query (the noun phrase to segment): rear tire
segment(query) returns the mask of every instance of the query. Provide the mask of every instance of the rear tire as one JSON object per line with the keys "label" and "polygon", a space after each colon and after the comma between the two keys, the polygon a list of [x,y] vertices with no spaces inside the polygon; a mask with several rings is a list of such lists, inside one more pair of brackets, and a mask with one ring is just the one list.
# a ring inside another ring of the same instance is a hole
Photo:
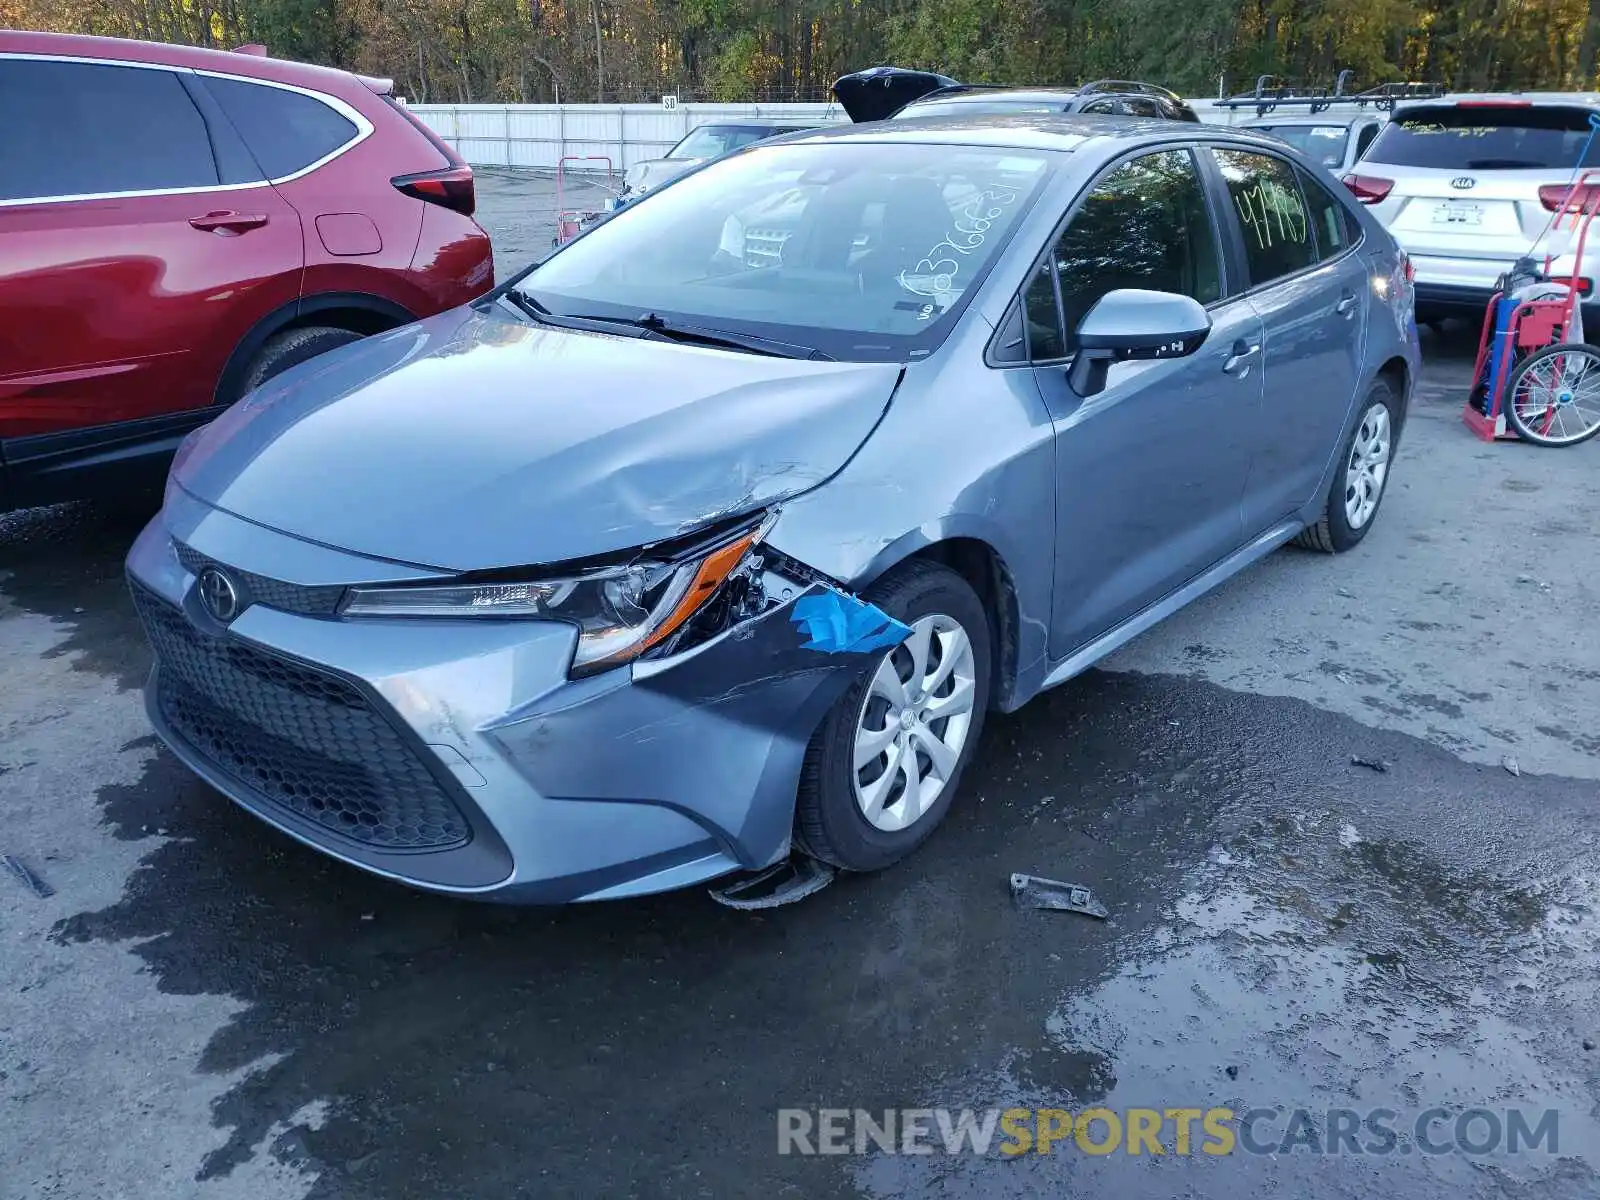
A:
{"label": "rear tire", "polygon": [[885,868],[915,851],[944,818],[981,736],[989,693],[992,652],[991,620],[982,602],[967,581],[951,569],[931,562],[914,561],[899,568],[864,594],[868,600],[913,628],[913,637],[878,658],[872,670],[836,702],[807,747],[797,798],[796,843],[805,853],[846,870],[866,872]]}
{"label": "rear tire", "polygon": [[326,352],[360,339],[361,335],[345,328],[322,326],[309,326],[286,331],[275,335],[267,341],[252,362],[241,384],[239,396],[243,396],[289,368]]}
{"label": "rear tire", "polygon": [[1322,516],[1293,539],[1298,546],[1327,553],[1341,553],[1353,548],[1364,538],[1376,520],[1384,497],[1399,427],[1399,403],[1391,386],[1382,379],[1373,382],[1362,404],[1362,413],[1344,444],[1326,499]]}

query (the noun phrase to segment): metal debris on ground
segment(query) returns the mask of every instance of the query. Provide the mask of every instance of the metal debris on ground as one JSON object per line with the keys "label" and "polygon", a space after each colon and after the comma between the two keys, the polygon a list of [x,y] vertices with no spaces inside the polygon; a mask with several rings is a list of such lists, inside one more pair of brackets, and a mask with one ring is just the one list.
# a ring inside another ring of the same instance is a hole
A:
{"label": "metal debris on ground", "polygon": [[47,883],[18,857],[9,854],[0,856],[0,863],[25,886],[29,888],[38,898],[49,898],[55,894],[55,889]]}
{"label": "metal debris on ground", "polygon": [[766,909],[794,903],[821,890],[832,883],[837,873],[833,867],[801,854],[794,854],[789,859],[750,875],[741,876],[733,882],[708,890],[711,897],[723,906],[744,911]]}
{"label": "metal debris on ground", "polygon": [[1014,872],[1010,877],[1012,896],[1018,907],[1049,910],[1074,912],[1104,920],[1109,917],[1109,913],[1088,888],[1060,881]]}
{"label": "metal debris on ground", "polygon": [[1501,764],[1504,769],[1514,776],[1520,777],[1520,770],[1518,762],[1514,756],[1507,755],[1501,757]]}
{"label": "metal debris on ground", "polygon": [[1363,767],[1378,773],[1387,773],[1389,769],[1389,764],[1386,760],[1364,758],[1360,756],[1351,755],[1351,765]]}

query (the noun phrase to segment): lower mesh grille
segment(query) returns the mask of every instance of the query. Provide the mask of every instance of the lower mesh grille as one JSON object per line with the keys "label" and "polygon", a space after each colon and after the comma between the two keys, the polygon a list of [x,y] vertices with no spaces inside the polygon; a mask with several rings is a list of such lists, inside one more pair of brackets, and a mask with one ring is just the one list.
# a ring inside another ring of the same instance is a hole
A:
{"label": "lower mesh grille", "polygon": [[311,666],[283,659],[231,638],[209,636],[198,630],[175,608],[134,583],[132,593],[158,659],[157,706],[168,725],[218,770],[291,813],[362,843],[390,850],[443,850],[469,841],[471,828],[454,801],[407,741],[362,690],[347,680]]}

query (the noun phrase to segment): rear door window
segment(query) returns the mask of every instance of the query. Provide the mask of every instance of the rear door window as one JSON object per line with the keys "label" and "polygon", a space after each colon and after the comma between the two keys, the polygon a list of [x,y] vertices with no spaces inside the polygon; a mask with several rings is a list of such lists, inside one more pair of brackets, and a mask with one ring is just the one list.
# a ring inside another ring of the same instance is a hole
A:
{"label": "rear door window", "polygon": [[1590,145],[1582,166],[1600,166],[1600,136],[1590,144],[1588,116],[1599,110],[1576,106],[1475,106],[1429,106],[1401,111],[1383,127],[1364,157],[1364,161],[1401,166],[1455,170],[1533,169],[1570,170],[1578,166],[1586,144]]}
{"label": "rear door window", "polygon": [[1152,118],[1162,118],[1164,115],[1162,107],[1158,100],[1148,97],[1131,96],[1122,100],[1122,111],[1128,115]]}
{"label": "rear door window", "polygon": [[1297,169],[1297,173],[1315,236],[1320,260],[1325,261],[1343,253],[1359,239],[1359,229],[1348,210],[1318,181]]}
{"label": "rear door window", "polygon": [[40,60],[0,59],[0,201],[201,188],[219,184],[218,171],[202,117],[175,73],[165,70]]}
{"label": "rear door window", "polygon": [[1295,170],[1287,161],[1265,154],[1217,148],[1213,152],[1224,179],[1241,230],[1252,284],[1258,285],[1305,270],[1317,263],[1317,248],[1311,221]]}
{"label": "rear door window", "polygon": [[353,122],[327,104],[303,93],[261,84],[214,77],[202,77],[205,85],[225,111],[269,179],[281,179],[310,167],[352,142],[360,132]]}

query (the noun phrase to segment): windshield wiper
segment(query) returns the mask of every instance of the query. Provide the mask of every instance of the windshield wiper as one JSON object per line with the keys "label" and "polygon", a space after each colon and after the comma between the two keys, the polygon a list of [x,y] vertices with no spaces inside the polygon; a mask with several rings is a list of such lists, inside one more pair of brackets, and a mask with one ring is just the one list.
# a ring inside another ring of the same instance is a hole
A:
{"label": "windshield wiper", "polygon": [[694,324],[670,321],[651,311],[634,318],[580,313],[557,313],[527,293],[511,286],[501,295],[537,323],[580,329],[596,326],[639,330],[639,336],[654,336],[683,343],[716,346],[776,357],[822,361],[833,361],[832,357],[813,347]]}
{"label": "windshield wiper", "polygon": [[665,339],[685,343],[723,347],[776,357],[832,361],[832,357],[813,347],[707,326],[669,320],[654,312],[647,312],[636,318],[588,317],[583,318],[633,326]]}
{"label": "windshield wiper", "polygon": [[550,323],[551,313],[545,306],[513,286],[501,291],[498,297],[505,300],[534,321],[543,324]]}
{"label": "windshield wiper", "polygon": [[1469,160],[1466,165],[1468,169],[1488,170],[1493,169],[1513,170],[1522,169],[1543,169],[1545,164],[1526,160],[1510,158],[1481,158]]}

